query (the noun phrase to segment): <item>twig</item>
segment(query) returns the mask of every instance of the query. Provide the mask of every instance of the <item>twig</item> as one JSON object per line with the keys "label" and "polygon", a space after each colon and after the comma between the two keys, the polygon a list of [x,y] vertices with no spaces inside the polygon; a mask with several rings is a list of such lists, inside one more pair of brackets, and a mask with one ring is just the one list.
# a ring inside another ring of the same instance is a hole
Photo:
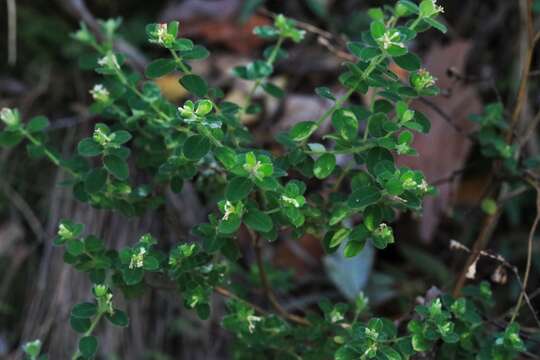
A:
{"label": "twig", "polygon": [[8,24],[8,64],[12,66],[15,65],[17,58],[17,30],[16,7],[16,0],[7,0]]}
{"label": "twig", "polygon": [[[513,323],[519,313],[523,300],[524,296],[526,296],[526,290],[528,283],[532,261],[533,243],[534,235],[536,232],[538,225],[540,221],[540,188],[538,184],[534,184],[535,188],[537,192],[536,209],[537,213],[534,221],[529,233],[528,240],[527,256],[526,267],[523,280],[523,284],[521,292],[518,301],[511,319]],[[534,316],[540,327],[540,323],[535,312],[533,312]]]}
{"label": "twig", "polygon": [[513,135],[513,130],[517,124],[527,97],[528,81],[531,68],[535,44],[536,44],[538,35],[534,36],[534,27],[532,7],[533,0],[522,0],[521,4],[523,9],[525,12],[527,31],[527,52],[523,63],[517,99],[515,107],[513,112],[509,129],[507,135],[507,143],[511,143]]}
{"label": "twig", "polygon": [[[317,43],[321,45],[338,57],[348,61],[355,62],[358,60],[354,55],[342,50],[334,44],[340,44],[343,48],[345,45],[340,37],[333,34],[332,33],[305,22],[296,19],[292,19],[295,21],[295,25],[299,28],[313,34],[317,36]],[[274,18],[278,15],[266,9],[262,8],[258,12],[263,15],[272,18]]]}
{"label": "twig", "polygon": [[303,325],[310,325],[310,322],[304,318],[290,313],[280,304],[275,295],[268,279],[264,265],[262,254],[262,245],[259,236],[253,232],[254,231],[249,230],[253,243],[256,260],[257,265],[262,286],[267,298],[271,304],[278,313],[282,317],[292,322]]}
{"label": "twig", "polygon": [[[528,79],[531,66],[534,47],[537,41],[533,31],[534,27],[532,9],[532,0],[520,0],[526,11],[525,17],[527,29],[527,42],[528,46],[527,53],[522,64],[522,71],[516,103],[506,136],[506,143],[511,144],[513,140],[515,127],[521,114],[523,105],[527,96]],[[454,287],[453,295],[457,297],[465,283],[468,269],[474,263],[476,254],[485,248],[500,218],[502,212],[499,206],[496,212],[485,217],[482,227],[476,240],[472,248],[472,252],[468,258],[462,270]],[[499,191],[498,199],[499,201],[507,195],[508,189],[507,185],[503,184]],[[497,174],[501,166],[501,162],[497,161],[492,168],[490,175]]]}
{"label": "twig", "polygon": [[537,315],[536,311],[533,306],[531,300],[533,296],[528,296],[525,290],[526,284],[522,280],[519,274],[519,272],[516,266],[509,263],[502,255],[495,253],[483,250],[477,253],[473,253],[468,247],[455,240],[450,240],[450,248],[454,250],[459,250],[467,252],[474,256],[476,262],[481,256],[486,257],[491,259],[499,263],[506,268],[508,268],[514,275],[519,285],[524,298],[535,319],[536,323],[540,326],[540,320]]}
{"label": "twig", "polygon": [[46,233],[40,221],[30,206],[19,193],[18,193],[6,182],[0,179],[0,187],[12,205],[20,212],[27,223],[34,233],[37,240],[41,242],[45,237]]}

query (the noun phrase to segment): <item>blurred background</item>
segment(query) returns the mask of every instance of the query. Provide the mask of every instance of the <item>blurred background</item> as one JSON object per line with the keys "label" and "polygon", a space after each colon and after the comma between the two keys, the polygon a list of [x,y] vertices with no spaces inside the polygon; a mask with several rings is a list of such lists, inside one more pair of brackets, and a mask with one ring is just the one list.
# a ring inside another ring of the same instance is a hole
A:
{"label": "blurred background", "polygon": [[[262,147],[279,149],[272,136],[299,121],[316,119],[329,105],[314,94],[314,88],[327,85],[337,93],[342,91],[337,80],[343,62],[347,60],[346,41],[356,39],[369,24],[366,9],[391,2],[371,0],[192,0],[160,1],[8,0],[0,3],[0,107],[19,107],[24,119],[44,113],[52,122],[48,137],[60,152],[71,153],[78,139],[88,135],[98,119],[88,109],[91,99],[88,91],[99,79],[99,75],[81,69],[79,58],[87,52],[69,37],[82,20],[95,30],[97,19],[122,17],[122,48],[138,70],[161,51],[147,43],[144,31],[146,23],[180,20],[182,37],[190,37],[210,48],[211,57],[195,65],[195,71],[223,89],[230,100],[244,98],[249,84],[230,76],[230,69],[260,55],[267,44],[251,34],[253,27],[271,23],[271,13],[281,13],[300,21],[308,32],[305,42],[290,48],[290,56],[278,63],[274,82],[287,89],[283,101],[260,96],[263,114],[243,119]],[[299,240],[279,239],[266,255],[277,268],[271,274],[288,310],[311,307],[324,297],[337,301],[347,301],[361,289],[366,293],[375,312],[395,319],[410,311],[415,299],[433,286],[449,291],[467,254],[449,250],[452,238],[470,246],[476,235],[483,215],[480,202],[486,190],[491,163],[482,157],[477,146],[466,135],[475,130],[468,115],[481,113],[487,104],[501,100],[511,110],[519,81],[520,67],[527,45],[519,2],[503,0],[464,1],[440,0],[449,32],[445,35],[434,32],[423,34],[412,45],[422,55],[425,67],[439,79],[442,95],[413,105],[432,119],[432,132],[416,140],[421,157],[400,159],[401,163],[424,170],[429,180],[439,188],[440,196],[426,201],[423,217],[404,215],[398,220],[396,237],[400,244],[378,253],[368,248],[358,260],[324,256],[319,240],[308,236]],[[187,237],[188,229],[206,217],[209,196],[198,191],[206,179],[198,178],[179,195],[167,194],[167,206],[136,220],[81,205],[60,184],[64,175],[43,159],[29,159],[21,146],[0,151],[0,359],[18,358],[21,343],[40,337],[52,359],[67,359],[77,338],[67,321],[72,304],[89,298],[89,281],[62,262],[62,251],[52,247],[51,241],[60,218],[69,217],[86,224],[89,232],[99,234],[113,248],[133,243],[145,232],[151,231],[165,248]],[[218,326],[224,308],[223,299],[215,297],[212,318],[205,322],[183,309],[179,295],[165,290],[153,290],[126,305],[132,321],[129,329],[102,328],[97,332],[108,359],[226,359],[232,338]],[[518,194],[504,204],[505,212],[488,246],[520,269],[524,267],[527,235],[536,210],[533,191]],[[511,273],[507,280],[492,283],[498,307],[492,312],[501,314],[510,308],[519,294],[519,287]],[[188,95],[174,74],[156,80],[168,100],[180,104]],[[246,253],[233,274],[246,286],[258,286],[255,271],[251,266],[252,254]],[[524,118],[531,118],[540,104],[537,68],[534,64]],[[529,287],[534,304],[539,307],[540,263],[538,241],[535,241],[533,269]],[[476,279],[492,281],[498,264],[484,259],[478,264]],[[525,148],[529,155],[540,154],[539,138],[534,135]],[[540,12],[540,1],[534,1],[534,10]],[[524,325],[529,324],[524,310]]]}

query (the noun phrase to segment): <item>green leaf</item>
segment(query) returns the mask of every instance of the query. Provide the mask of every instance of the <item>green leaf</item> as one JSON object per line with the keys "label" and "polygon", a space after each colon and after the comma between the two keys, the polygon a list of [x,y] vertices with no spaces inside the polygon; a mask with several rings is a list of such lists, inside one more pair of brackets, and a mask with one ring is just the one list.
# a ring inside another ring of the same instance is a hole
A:
{"label": "green leaf", "polygon": [[447,28],[444,24],[432,18],[425,18],[422,20],[426,22],[430,25],[438,30],[443,33],[446,33],[448,29]]}
{"label": "green leaf", "polygon": [[270,231],[273,227],[273,222],[270,216],[264,213],[259,210],[254,208],[250,208],[247,213],[244,217],[243,220],[246,225],[253,230],[265,233]]}
{"label": "green leaf", "polygon": [[370,205],[377,203],[381,198],[381,194],[378,188],[372,185],[365,185],[360,187],[350,195],[348,201],[348,205],[353,208],[363,208]]}
{"label": "green leaf", "polygon": [[313,171],[314,175],[319,179],[323,179],[327,177],[332,173],[336,166],[336,160],[335,155],[329,153],[325,153],[316,160]]}
{"label": "green leaf", "polygon": [[334,127],[341,136],[346,140],[352,140],[357,137],[358,133],[358,121],[355,115],[352,111],[345,109],[337,109],[332,116],[332,123]]}
{"label": "green leaf", "polygon": [[230,170],[234,168],[237,164],[237,157],[236,152],[232,149],[228,147],[217,147],[214,152],[216,157],[227,170]]}
{"label": "green leaf", "polygon": [[271,83],[265,83],[264,85],[263,83],[263,88],[266,92],[272,96],[277,98],[281,98],[284,96],[284,92],[282,89],[275,85]]}
{"label": "green leaf", "polygon": [[129,168],[127,162],[121,158],[115,155],[107,155],[104,159],[104,166],[107,171],[112,175],[119,180],[126,180],[129,176]]}
{"label": "green leaf", "polygon": [[107,313],[106,316],[107,320],[108,320],[113,324],[120,327],[127,327],[129,324],[129,319],[126,313],[118,309],[114,309],[114,311],[112,315],[111,315]]}
{"label": "green leaf", "polygon": [[290,138],[295,141],[303,141],[310,137],[317,129],[318,127],[316,123],[312,121],[303,121],[305,122],[300,122],[293,126],[289,132]]}
{"label": "green leaf", "polygon": [[373,38],[374,39],[378,39],[382,37],[386,31],[384,23],[380,21],[373,21],[370,26],[370,31]]}
{"label": "green leaf", "polygon": [[84,185],[85,191],[91,194],[96,193],[102,190],[106,183],[107,177],[107,172],[102,168],[98,168],[90,171],[86,176],[84,180]]}
{"label": "green leaf", "polygon": [[219,232],[223,234],[231,234],[237,231],[241,224],[241,218],[236,214],[231,214],[227,219],[223,219],[219,224],[218,229]]}
{"label": "green leaf", "polygon": [[20,131],[2,131],[4,132],[0,132],[0,147],[5,147],[7,148],[15,146],[20,143],[23,138],[24,138],[23,133],[22,135]]}
{"label": "green leaf", "polygon": [[158,59],[151,62],[146,68],[145,73],[146,77],[153,79],[161,77],[175,70],[176,64],[175,60],[169,59]]}
{"label": "green leaf", "polygon": [[78,332],[79,333],[84,333],[89,329],[91,325],[91,321],[89,319],[85,318],[79,318],[71,316],[70,317],[70,325],[74,331]]}
{"label": "green leaf", "polygon": [[81,318],[85,319],[93,317],[97,312],[97,305],[94,303],[90,303],[86,302],[88,303],[81,303],[77,304],[72,308],[71,315],[72,317]]}
{"label": "green leaf", "polygon": [[49,125],[49,120],[44,116],[37,116],[30,120],[26,127],[26,131],[30,133],[35,133],[40,132],[47,128]]}
{"label": "green leaf", "polygon": [[235,202],[243,199],[247,197],[250,193],[253,188],[253,183],[250,179],[242,177],[235,177],[228,183],[225,192],[225,198],[230,201]]}
{"label": "green leaf", "polygon": [[398,57],[394,57],[393,59],[396,64],[400,67],[408,71],[415,71],[421,68],[421,59],[416,55],[412,53],[408,53],[406,54]]}
{"label": "green leaf", "polygon": [[87,359],[91,358],[95,355],[97,350],[98,342],[97,338],[93,336],[84,336],[86,337],[82,337],[79,341],[79,350],[83,357]]}
{"label": "green leaf", "polygon": [[85,252],[84,251],[84,243],[81,241],[77,239],[70,239],[65,242],[66,251],[70,254],[74,256],[76,256],[80,255]]}
{"label": "green leaf", "polygon": [[330,240],[329,246],[332,248],[339,246],[349,235],[351,233],[351,229],[345,228],[341,228],[333,234]]}
{"label": "green leaf", "polygon": [[346,246],[344,250],[344,256],[350,258],[355,256],[359,253],[364,249],[366,242],[364,241],[349,241]]}
{"label": "green leaf", "polygon": [[91,138],[85,138],[78,143],[77,150],[79,155],[86,157],[90,157],[97,156],[101,154],[103,149],[101,145]]}
{"label": "green leaf", "polygon": [[105,245],[103,241],[95,236],[91,235],[84,239],[84,244],[85,250],[91,253],[96,253],[101,251],[105,249]]}
{"label": "green leaf", "polygon": [[316,94],[321,97],[324,98],[335,101],[336,99],[334,95],[332,94],[331,90],[327,87],[319,87],[315,89]]}
{"label": "green leaf", "polygon": [[143,280],[144,275],[144,271],[142,269],[138,268],[130,269],[131,268],[126,268],[122,270],[122,277],[124,281],[127,285],[135,285],[139,283]]}
{"label": "green leaf", "polygon": [[126,143],[132,139],[132,135],[127,131],[123,130],[118,130],[120,131],[116,131],[111,134],[111,142],[116,145],[122,145]]}
{"label": "green leaf", "polygon": [[199,97],[202,97],[206,95],[208,91],[208,85],[204,79],[197,75],[191,74],[186,75],[180,79],[180,83],[186,90],[195,95]]}
{"label": "green leaf", "polygon": [[210,149],[210,141],[205,137],[201,135],[193,135],[186,139],[183,146],[183,153],[185,157],[191,160],[196,161],[200,159],[206,155]]}

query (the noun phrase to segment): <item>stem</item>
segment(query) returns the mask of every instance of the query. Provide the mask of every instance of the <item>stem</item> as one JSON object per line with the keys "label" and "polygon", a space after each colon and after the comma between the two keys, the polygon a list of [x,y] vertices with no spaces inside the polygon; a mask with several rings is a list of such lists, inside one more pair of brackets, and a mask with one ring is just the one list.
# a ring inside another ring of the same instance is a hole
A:
{"label": "stem", "polygon": [[171,49],[169,49],[173,57],[179,66],[182,72],[183,72],[186,74],[191,74],[191,72],[184,63],[183,64],[182,58],[177,55],[175,50]]}
{"label": "stem", "polygon": [[514,322],[518,315],[523,302],[523,300],[526,294],[526,290],[529,278],[532,263],[533,241],[538,225],[540,221],[540,188],[536,185],[535,185],[537,192],[537,199],[536,203],[537,209],[537,213],[532,226],[529,233],[528,240],[527,256],[525,274],[524,274],[522,290],[519,297],[511,319],[510,324]]}
{"label": "stem", "polygon": [[261,282],[265,293],[267,297],[271,304],[281,317],[295,323],[302,325],[310,325],[310,322],[304,318],[293,314],[288,313],[286,309],[280,304],[275,295],[272,288],[267,276],[262,256],[262,245],[259,236],[254,233],[255,232],[250,231],[253,242],[257,265],[259,272]]}
{"label": "stem", "polygon": [[[81,338],[83,338],[91,335],[99,322],[104,313],[102,312],[98,312],[94,319],[93,319],[89,328],[82,336]],[[77,360],[78,358],[81,354],[77,344],[77,349],[73,355],[71,360]]]}
{"label": "stem", "polygon": [[36,146],[40,147],[43,149],[44,153],[51,162],[58,167],[62,168],[69,172],[72,176],[76,177],[78,176],[74,171],[67,167],[62,166],[61,161],[61,159],[53,153],[41,142],[37,139],[31,134],[25,130],[22,130],[23,135],[33,144]]}
{"label": "stem", "polygon": [[[284,41],[284,37],[280,36],[277,41],[275,46],[274,47],[272,52],[266,61],[266,65],[272,66],[276,59],[278,53]],[[251,89],[248,95],[246,100],[246,104],[244,105],[243,110],[244,114],[251,104],[254,95],[256,91],[262,83],[263,79],[258,79],[254,84]]]}

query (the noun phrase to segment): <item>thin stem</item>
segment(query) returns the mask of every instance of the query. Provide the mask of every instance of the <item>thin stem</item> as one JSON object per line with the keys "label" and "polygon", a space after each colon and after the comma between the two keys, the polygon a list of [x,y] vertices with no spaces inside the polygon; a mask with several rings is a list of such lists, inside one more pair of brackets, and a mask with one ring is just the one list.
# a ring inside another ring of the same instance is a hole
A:
{"label": "thin stem", "polygon": [[[102,312],[98,312],[94,319],[93,319],[89,328],[82,336],[81,338],[83,338],[91,335],[93,332],[95,328],[101,319],[104,313]],[[72,357],[72,360],[77,360],[80,355],[81,357],[81,353],[77,345],[77,349],[75,352]]]}
{"label": "thin stem", "polygon": [[258,235],[251,231],[250,230],[250,234],[252,238],[256,259],[257,265],[262,286],[265,293],[267,297],[271,304],[281,317],[298,324],[303,325],[310,325],[310,322],[304,318],[293,314],[288,313],[286,309],[280,304],[275,295],[272,288],[267,276],[262,256],[262,245],[260,239]]}
{"label": "thin stem", "polygon": [[529,278],[531,268],[532,264],[533,240],[540,220],[540,190],[536,184],[535,185],[537,192],[537,199],[536,203],[537,211],[534,221],[529,233],[528,239],[527,256],[525,273],[524,273],[522,290],[519,297],[510,322],[513,323],[518,315],[524,299]]}
{"label": "thin stem", "polygon": [[[284,37],[280,36],[277,41],[275,46],[274,47],[272,52],[266,61],[266,65],[272,66],[275,61],[281,47],[284,41]],[[247,96],[246,102],[243,108],[243,112],[247,111],[247,110],[251,104],[254,95],[256,91],[262,83],[263,79],[259,79],[257,80],[256,80]]]}
{"label": "thin stem", "polygon": [[67,167],[62,166],[61,161],[61,159],[49,150],[42,142],[37,139],[31,134],[25,130],[22,130],[23,135],[33,144],[38,147],[42,148],[43,152],[47,157],[55,166],[63,168],[75,177],[79,176],[71,169]]}

